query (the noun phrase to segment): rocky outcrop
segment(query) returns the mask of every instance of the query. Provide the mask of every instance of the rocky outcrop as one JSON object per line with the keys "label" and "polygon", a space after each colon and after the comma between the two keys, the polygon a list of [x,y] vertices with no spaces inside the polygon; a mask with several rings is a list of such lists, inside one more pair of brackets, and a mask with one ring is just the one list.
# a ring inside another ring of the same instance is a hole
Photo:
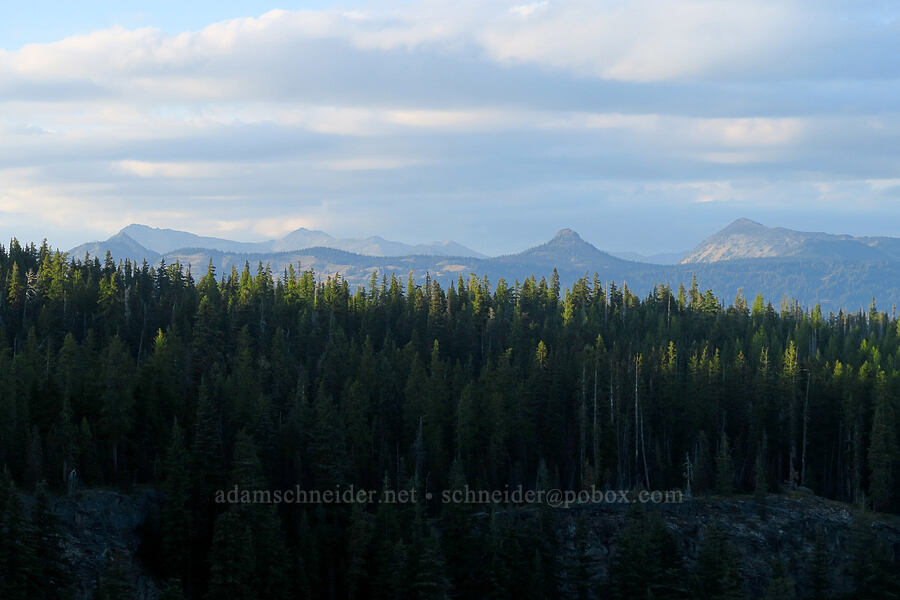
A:
{"label": "rocky outcrop", "polygon": [[138,490],[129,494],[106,490],[86,490],[75,495],[55,498],[52,503],[52,510],[59,517],[63,538],[64,558],[70,566],[76,585],[76,599],[85,600],[93,597],[98,583],[110,560],[114,557],[123,562],[125,576],[129,578],[137,591],[137,598],[143,600],[154,600],[157,596],[156,586],[138,558],[138,552],[141,542],[141,528],[162,500],[160,494],[152,490]]}
{"label": "rocky outcrop", "polygon": [[[817,536],[820,531],[825,543],[832,596],[840,597],[853,591],[853,582],[849,573],[855,529],[860,521],[854,507],[815,496],[796,494],[768,495],[763,507],[750,497],[699,497],[677,504],[644,505],[647,510],[660,512],[666,526],[674,535],[687,572],[694,572],[700,548],[710,527],[715,523],[723,530],[736,554],[746,598],[763,597],[777,560],[781,561],[797,586],[798,597],[808,597],[810,567]],[[156,583],[140,559],[141,533],[161,504],[161,494],[147,488],[128,494],[106,490],[88,490],[71,497],[53,499],[52,508],[61,521],[65,558],[75,578],[79,600],[91,599],[112,554],[124,559],[125,571],[141,600],[155,600],[159,594]],[[629,508],[627,504],[586,504],[550,510],[550,517],[557,532],[562,565],[577,562],[576,523],[581,516],[585,518],[588,563],[593,592],[598,599],[610,591],[609,573]],[[863,521],[884,544],[900,574],[900,516],[868,513]],[[525,507],[506,512],[506,518],[513,518],[526,528],[537,527],[538,508]],[[476,522],[488,527],[487,512],[473,516]]]}
{"label": "rocky outcrop", "polygon": [[[826,545],[833,596],[839,597],[852,591],[853,581],[849,574],[851,550],[856,523],[854,507],[813,496],[770,495],[766,500],[764,512],[752,498],[723,499],[712,497],[689,500],[682,504],[647,505],[647,509],[660,511],[668,529],[674,533],[687,569],[693,572],[705,533],[715,523],[724,530],[737,556],[747,598],[762,598],[776,562],[779,558],[796,583],[799,598],[808,596],[808,576],[817,533],[821,531]],[[615,553],[619,534],[625,522],[628,505],[580,505],[557,512],[564,551],[574,561],[575,522],[581,512],[586,514],[588,529],[588,554],[592,567],[591,576],[598,589],[608,585],[611,560]],[[900,573],[900,517],[893,515],[869,515],[866,524],[886,546]]]}

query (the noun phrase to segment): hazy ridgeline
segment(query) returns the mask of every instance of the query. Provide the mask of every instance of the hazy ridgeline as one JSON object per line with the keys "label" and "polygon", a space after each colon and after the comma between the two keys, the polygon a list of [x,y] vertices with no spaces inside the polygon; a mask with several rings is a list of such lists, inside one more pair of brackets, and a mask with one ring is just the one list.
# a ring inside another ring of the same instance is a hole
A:
{"label": "hazy ridgeline", "polygon": [[[319,280],[312,271],[271,274],[267,268],[193,277],[178,265],[153,267],[109,260],[72,261],[45,248],[14,244],[0,251],[0,462],[18,487],[31,492],[45,479],[51,491],[65,493],[66,475],[77,469],[79,486],[159,487],[167,498],[147,542],[158,544],[156,571],[171,597],[249,598],[326,597],[550,597],[582,588],[578,566],[559,564],[555,533],[494,516],[472,526],[472,514],[489,509],[429,501],[403,505],[218,505],[214,493],[234,486],[275,489],[402,488],[434,493],[466,486],[485,489],[683,488],[689,462],[694,493],[763,494],[790,481],[830,498],[896,512],[900,322],[879,311],[825,315],[784,301],[778,309],[761,298],[726,303],[698,287],[633,291],[594,277],[562,290],[558,278],[505,282],[470,276],[445,285],[373,275],[368,285],[353,288],[338,276]],[[733,597],[741,587],[724,540],[712,535],[702,564],[734,580],[718,592],[672,555],[642,555],[641,535],[666,545],[669,533],[638,515],[620,546],[638,558],[616,562],[608,593],[654,585],[661,596]],[[4,478],[0,556],[5,598],[34,597],[59,557],[33,531]],[[859,574],[861,594],[888,576]],[[104,583],[111,591],[124,584],[112,573]],[[634,575],[638,562],[651,571]]]}

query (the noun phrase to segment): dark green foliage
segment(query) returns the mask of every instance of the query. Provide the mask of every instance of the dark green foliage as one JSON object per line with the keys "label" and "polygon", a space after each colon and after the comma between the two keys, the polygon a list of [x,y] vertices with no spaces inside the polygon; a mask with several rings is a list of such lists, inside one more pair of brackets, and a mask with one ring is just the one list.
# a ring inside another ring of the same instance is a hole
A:
{"label": "dark green foliage", "polygon": [[784,564],[779,558],[775,564],[772,575],[765,591],[765,600],[794,600],[797,598],[795,582],[786,572]]}
{"label": "dark green foliage", "polygon": [[762,511],[764,510],[765,502],[768,491],[768,487],[766,461],[765,457],[766,449],[765,438],[757,454],[754,466],[754,490],[753,488],[754,499],[759,505]]}
{"label": "dark green foliage", "polygon": [[190,456],[185,446],[183,430],[176,420],[172,428],[172,440],[166,452],[162,488],[166,500],[162,513],[163,558],[166,570],[171,576],[185,580],[191,575],[191,542],[193,538],[190,496],[191,488]]}
{"label": "dark green foliage", "polygon": [[733,490],[733,467],[731,455],[731,449],[728,441],[727,434],[723,433],[719,445],[719,450],[716,457],[716,492],[721,495],[730,495]]}
{"label": "dark green foliage", "polygon": [[13,484],[7,471],[1,471],[0,476],[0,598],[63,599],[72,597],[72,581],[63,558],[62,536],[58,520],[51,510],[45,484],[41,481],[37,486],[32,516],[27,515],[18,491]]}
{"label": "dark green foliage", "polygon": [[136,591],[128,573],[128,557],[123,550],[110,550],[107,555],[107,562],[106,567],[98,582],[96,596],[98,600],[118,600],[134,597]]}
{"label": "dark green foliage", "polygon": [[826,544],[825,537],[823,531],[819,530],[816,533],[812,556],[810,558],[808,565],[808,587],[811,592],[811,596],[812,600],[826,600],[830,595],[832,576]]}
{"label": "dark green foliage", "polygon": [[251,600],[257,597],[254,576],[255,566],[257,561],[250,526],[235,506],[220,515],[216,520],[210,557],[210,578],[207,599],[212,600]]}
{"label": "dark green foliage", "polygon": [[[180,265],[141,265],[67,256],[16,243],[0,250],[0,461],[26,490],[45,478],[52,493],[76,493],[85,486],[156,486],[166,497],[160,517],[167,594],[264,597],[542,597],[599,595],[585,525],[578,525],[574,562],[567,560],[546,507],[535,508],[526,522],[504,507],[427,501],[359,506],[217,505],[216,492],[236,485],[264,489],[414,489],[418,493],[471,489],[681,488],[690,463],[694,493],[764,493],[785,481],[809,485],[817,494],[850,502],[867,496],[878,510],[897,510],[898,320],[876,310],[825,315],[785,300],[779,311],[761,297],[727,306],[698,283],[677,292],[665,285],[626,286],[584,277],[567,289],[568,274],[492,284],[484,277],[460,277],[449,283],[374,275],[367,289],[353,290],[346,280],[291,268],[280,275],[259,264],[228,273],[191,274]],[[653,513],[630,517],[618,551],[638,560],[616,562],[611,579],[637,595],[674,596],[684,593],[677,551],[659,554],[672,541]],[[5,597],[40,594],[30,587],[36,561],[53,565],[51,535],[40,534],[15,494],[4,492],[0,546]],[[701,553],[703,568],[725,577],[722,588],[709,573],[695,572],[706,597],[727,597],[740,587],[732,554],[712,530]],[[854,573],[863,589],[873,589],[878,579],[858,562]],[[115,560],[106,587],[116,593]],[[697,266],[700,280],[715,267]]]}
{"label": "dark green foliage", "polygon": [[875,406],[868,455],[868,460],[871,477],[870,482],[870,494],[874,508],[881,510],[890,507],[896,495],[896,467],[900,453],[898,449],[895,412],[893,407],[896,399],[888,396],[886,377],[883,371],[877,373]]}
{"label": "dark green foliage", "polygon": [[852,544],[852,555],[849,570],[855,586],[855,598],[877,600],[890,599],[900,597],[900,583],[897,578],[895,568],[891,561],[889,551],[885,544],[877,538],[873,530],[874,523],[865,515],[859,515],[856,520]]}
{"label": "dark green foliage", "polygon": [[735,553],[725,533],[718,524],[714,523],[708,527],[699,552],[695,575],[696,587],[695,591],[696,597],[706,600],[737,600],[743,598],[741,575],[738,570]]}
{"label": "dark green foliage", "polygon": [[39,567],[39,575],[37,583],[38,598],[68,598],[72,596],[72,577],[63,556],[63,540],[60,524],[55,514],[51,511],[50,500],[45,483],[41,481],[38,485],[35,497],[35,505],[32,518],[35,538],[34,542],[36,559]]}
{"label": "dark green foliage", "polygon": [[625,526],[618,539],[610,574],[615,598],[683,598],[688,597],[681,557],[674,537],[667,529],[659,513],[646,511],[636,504],[627,516]]}
{"label": "dark green foliage", "polygon": [[26,514],[20,497],[7,471],[2,471],[0,475],[0,597],[13,600],[25,600],[34,596],[37,590],[41,574],[40,566],[33,542],[35,533],[32,525]]}

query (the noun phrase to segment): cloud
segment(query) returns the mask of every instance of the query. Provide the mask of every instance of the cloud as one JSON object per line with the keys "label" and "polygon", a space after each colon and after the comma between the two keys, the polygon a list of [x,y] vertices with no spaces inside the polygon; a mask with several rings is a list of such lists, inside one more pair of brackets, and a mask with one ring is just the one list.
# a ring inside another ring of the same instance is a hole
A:
{"label": "cloud", "polygon": [[[724,219],[724,207],[845,213],[842,203],[892,214],[900,171],[900,39],[896,9],[873,2],[752,0],[735,4],[716,0],[548,0],[544,1],[420,0],[413,2],[374,2],[346,10],[275,11],[211,24],[195,31],[168,33],[153,27],[111,28],[0,53],[0,234],[46,228],[71,245],[134,221],[256,238],[304,222],[340,235],[382,234],[414,241],[454,237],[486,251],[509,251],[547,227],[609,222],[604,212],[627,206],[638,218],[674,222],[660,207],[675,207]],[[712,218],[693,212],[698,227]]]}
{"label": "cloud", "polygon": [[200,163],[154,162],[130,160],[117,161],[116,166],[124,172],[143,178],[201,179],[206,179],[223,176],[229,173],[236,166],[232,165]]}

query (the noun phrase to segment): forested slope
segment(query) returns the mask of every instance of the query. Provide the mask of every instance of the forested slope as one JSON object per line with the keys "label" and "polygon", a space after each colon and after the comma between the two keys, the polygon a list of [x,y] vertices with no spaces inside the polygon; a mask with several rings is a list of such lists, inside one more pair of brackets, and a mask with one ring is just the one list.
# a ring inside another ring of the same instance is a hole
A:
{"label": "forested slope", "polygon": [[[440,503],[440,493],[449,489],[635,489],[670,490],[691,485],[694,494],[763,493],[796,483],[824,496],[884,511],[897,511],[898,397],[900,390],[900,323],[879,310],[827,316],[787,302],[778,310],[764,299],[721,301],[701,287],[674,290],[662,285],[640,298],[623,285],[591,276],[565,289],[557,279],[526,279],[519,285],[472,276],[448,283],[376,276],[363,289],[336,277],[319,279],[310,271],[274,275],[266,269],[188,274],[178,265],[153,267],[109,260],[69,261],[62,253],[14,243],[0,251],[0,463],[6,468],[1,548],[2,597],[23,597],[47,561],[31,562],[14,548],[31,547],[10,481],[29,491],[45,479],[51,491],[63,492],[73,467],[80,486],[156,486],[166,494],[157,529],[159,572],[171,592],[198,598],[374,597],[379,598],[512,597],[526,589],[535,597],[554,597],[579,574],[557,561],[556,534],[499,517],[483,527],[470,526],[472,514],[504,508]],[[372,505],[217,505],[214,493],[238,485],[246,489],[418,489],[418,503]],[[891,585],[892,552],[874,543],[863,544],[874,570],[854,579],[859,594]],[[728,560],[727,538],[709,535],[705,561]],[[677,555],[641,557],[665,578]],[[611,591],[627,570],[591,584],[591,596]],[[700,592],[675,588],[667,598]],[[528,572],[527,584],[512,574]]]}

